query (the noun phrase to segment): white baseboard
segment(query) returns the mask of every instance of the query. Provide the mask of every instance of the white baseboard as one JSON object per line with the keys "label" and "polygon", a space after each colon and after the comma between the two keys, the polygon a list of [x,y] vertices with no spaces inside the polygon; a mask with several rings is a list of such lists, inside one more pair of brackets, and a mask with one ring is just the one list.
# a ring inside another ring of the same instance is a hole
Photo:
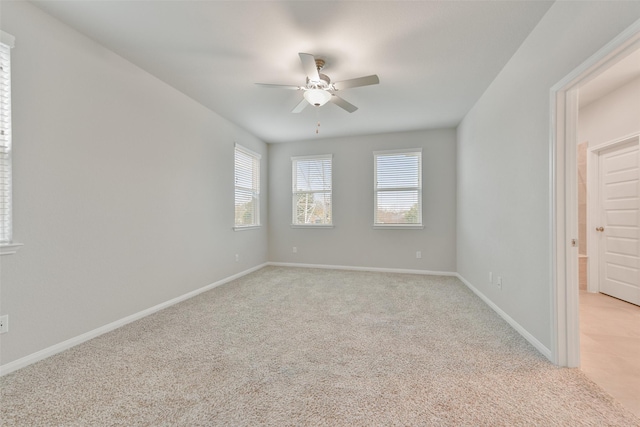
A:
{"label": "white baseboard", "polygon": [[456,272],[456,276],[487,305],[492,309],[540,352],[552,362],[552,357],[551,350],[545,346],[532,335],[523,327],[507,314],[463,277]]}
{"label": "white baseboard", "polygon": [[366,267],[335,265],[308,264],[298,263],[268,262],[267,265],[274,266],[288,267],[307,268],[329,269],[338,270],[364,271],[394,273],[428,275],[451,276],[457,276],[457,272],[435,271],[426,270],[404,269],[388,268]]}
{"label": "white baseboard", "polygon": [[34,363],[61,352],[132,322],[171,306],[191,298],[199,294],[207,291],[265,267],[269,263],[264,263],[228,277],[203,287],[131,315],[75,337],[49,347],[9,363],[0,366],[0,376],[5,375]]}
{"label": "white baseboard", "polygon": [[0,377],[73,347],[96,337],[183,301],[260,269],[268,265],[273,266],[308,268],[397,273],[427,275],[453,276],[459,279],[491,308],[547,358],[551,361],[551,351],[541,343],[524,328],[504,312],[463,277],[455,272],[405,269],[348,266],[292,263],[267,262],[223,279],[165,302],[113,322],[83,334],[44,349],[9,363],[0,366]]}
{"label": "white baseboard", "polygon": [[402,269],[386,268],[364,267],[333,265],[306,264],[298,263],[269,262],[266,265],[275,266],[289,267],[312,268],[346,270],[413,274],[448,276],[454,276],[458,278],[484,302],[539,351],[551,361],[551,351],[533,336],[528,331],[502,310],[494,303],[457,272]]}

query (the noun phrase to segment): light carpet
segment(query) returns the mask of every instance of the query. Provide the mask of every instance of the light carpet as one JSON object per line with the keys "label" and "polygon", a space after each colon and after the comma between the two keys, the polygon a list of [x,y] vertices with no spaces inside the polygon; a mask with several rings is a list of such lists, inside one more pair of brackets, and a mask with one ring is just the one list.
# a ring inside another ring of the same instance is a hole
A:
{"label": "light carpet", "polygon": [[1,424],[7,426],[456,426],[640,426],[640,421],[576,369],[556,368],[457,279],[448,277],[276,267],[267,267],[1,378]]}

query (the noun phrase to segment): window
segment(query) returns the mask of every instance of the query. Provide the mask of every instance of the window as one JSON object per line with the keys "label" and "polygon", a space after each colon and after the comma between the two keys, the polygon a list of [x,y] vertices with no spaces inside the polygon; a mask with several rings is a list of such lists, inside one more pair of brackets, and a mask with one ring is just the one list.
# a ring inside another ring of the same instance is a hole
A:
{"label": "window", "polygon": [[421,160],[422,154],[421,149],[385,151],[374,152],[374,170],[375,198],[374,226],[407,227],[422,226],[422,197]]}
{"label": "window", "polygon": [[235,146],[235,225],[234,229],[244,229],[252,227],[256,227],[260,225],[259,212],[260,171],[260,155],[237,144]]}
{"label": "window", "polygon": [[2,32],[0,34],[0,244],[3,248],[1,254],[11,253],[11,246],[17,246],[12,244],[12,182],[11,159],[12,148],[11,127],[11,84],[10,61],[10,49],[13,47],[14,37]]}
{"label": "window", "polygon": [[332,155],[320,155],[322,156],[292,157],[293,209],[293,226],[317,226],[321,227],[332,226]]}

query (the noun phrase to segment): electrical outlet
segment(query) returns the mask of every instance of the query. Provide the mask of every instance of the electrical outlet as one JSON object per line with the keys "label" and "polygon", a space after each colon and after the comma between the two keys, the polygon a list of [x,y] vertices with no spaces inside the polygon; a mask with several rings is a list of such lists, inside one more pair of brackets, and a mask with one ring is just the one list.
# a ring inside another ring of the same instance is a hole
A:
{"label": "electrical outlet", "polygon": [[422,257],[421,251],[417,251],[416,254],[416,259],[421,259]]}
{"label": "electrical outlet", "polygon": [[492,285],[493,281],[493,273],[491,272],[489,272],[489,283],[491,283]]}
{"label": "electrical outlet", "polygon": [[502,289],[502,278],[503,277],[499,276],[498,275],[497,282],[496,284],[499,289]]}
{"label": "electrical outlet", "polygon": [[237,263],[240,259],[239,254],[235,254],[235,260]]}
{"label": "electrical outlet", "polygon": [[0,334],[8,332],[9,328],[8,319],[8,315],[3,315],[5,316],[0,316]]}
{"label": "electrical outlet", "polygon": [[294,246],[293,249],[293,253],[297,253],[298,252],[297,247]]}

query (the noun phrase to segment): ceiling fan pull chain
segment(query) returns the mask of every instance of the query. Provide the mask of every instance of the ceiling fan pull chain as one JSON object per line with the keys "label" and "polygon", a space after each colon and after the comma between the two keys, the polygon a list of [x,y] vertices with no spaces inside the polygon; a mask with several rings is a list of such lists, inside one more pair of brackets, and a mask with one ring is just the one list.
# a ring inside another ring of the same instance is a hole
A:
{"label": "ceiling fan pull chain", "polygon": [[317,124],[316,130],[316,134],[319,134],[320,121],[319,116],[319,108],[316,108]]}

